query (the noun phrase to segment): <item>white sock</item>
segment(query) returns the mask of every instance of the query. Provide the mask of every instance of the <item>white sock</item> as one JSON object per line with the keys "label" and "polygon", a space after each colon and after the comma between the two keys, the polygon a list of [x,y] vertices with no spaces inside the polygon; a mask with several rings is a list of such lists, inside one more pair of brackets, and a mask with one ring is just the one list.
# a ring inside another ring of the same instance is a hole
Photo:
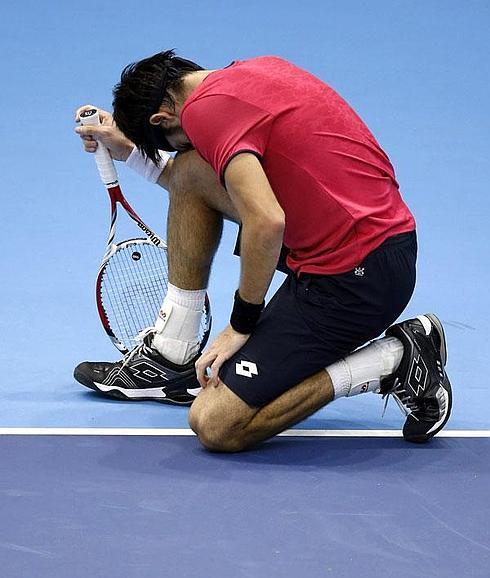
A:
{"label": "white sock", "polygon": [[386,337],[377,340],[326,368],[333,385],[335,398],[352,396],[367,392],[379,392],[381,379],[392,374],[397,368],[403,356],[403,345],[396,337]]}
{"label": "white sock", "polygon": [[181,365],[191,360],[198,353],[200,342],[200,324],[205,300],[206,290],[184,290],[169,284],[167,293],[161,307],[155,325],[156,333],[153,338],[152,345],[162,356],[173,363]]}

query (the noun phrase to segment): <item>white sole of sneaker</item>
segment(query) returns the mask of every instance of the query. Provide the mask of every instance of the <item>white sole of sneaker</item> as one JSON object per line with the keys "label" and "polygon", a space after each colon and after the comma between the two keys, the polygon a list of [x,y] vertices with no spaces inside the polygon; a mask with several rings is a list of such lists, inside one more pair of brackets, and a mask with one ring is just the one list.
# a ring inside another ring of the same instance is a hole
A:
{"label": "white sole of sneaker", "polygon": [[106,385],[102,383],[93,382],[96,388],[100,391],[104,393],[108,393],[116,391],[125,397],[129,399],[138,399],[142,398],[151,399],[164,399],[167,397],[164,391],[160,388],[136,389],[123,388],[113,385]]}
{"label": "white sole of sneaker", "polygon": [[[171,403],[177,405],[189,405],[190,402],[180,403],[176,401],[169,399],[162,388],[132,389],[119,387],[114,385],[107,385],[97,382],[92,382],[95,388],[102,393],[129,400],[140,401],[158,401]],[[193,389],[187,389],[186,392],[195,398],[201,390],[201,388],[195,388]]]}

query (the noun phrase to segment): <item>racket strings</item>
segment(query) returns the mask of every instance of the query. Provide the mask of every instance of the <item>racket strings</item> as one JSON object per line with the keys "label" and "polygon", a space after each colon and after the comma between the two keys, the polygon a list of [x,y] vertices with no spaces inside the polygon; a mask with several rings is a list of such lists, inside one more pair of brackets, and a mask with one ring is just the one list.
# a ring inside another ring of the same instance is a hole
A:
{"label": "racket strings", "polygon": [[168,269],[165,251],[147,243],[138,243],[119,248],[107,262],[104,272],[101,287],[102,293],[101,297],[111,328],[117,339],[123,343],[128,350],[135,346],[137,334],[143,329],[154,324],[160,306],[167,289]]}
{"label": "racket strings", "polygon": [[[128,269],[123,251],[117,251],[108,263],[105,269],[102,286],[102,301],[112,328],[116,336],[122,338],[123,343],[127,344],[128,336],[142,323],[140,308],[131,307],[128,297],[128,287],[130,287],[134,273]],[[106,307],[108,302],[111,308]]]}
{"label": "racket strings", "polygon": [[[166,250],[156,246],[147,241],[140,240],[130,243],[122,243],[107,262],[101,274],[100,297],[107,319],[116,339],[123,345],[126,350],[131,350],[139,343],[138,334],[145,329],[153,326],[157,318],[160,307],[167,292],[168,282],[168,266]],[[210,322],[209,312],[206,307],[201,323],[200,334],[201,341],[208,331]]]}

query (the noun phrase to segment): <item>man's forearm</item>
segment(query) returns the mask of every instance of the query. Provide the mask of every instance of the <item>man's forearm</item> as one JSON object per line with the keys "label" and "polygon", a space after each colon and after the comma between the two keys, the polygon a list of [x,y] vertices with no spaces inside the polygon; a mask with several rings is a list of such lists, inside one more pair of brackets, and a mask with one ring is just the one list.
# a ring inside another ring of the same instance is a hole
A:
{"label": "man's forearm", "polygon": [[271,222],[261,222],[243,223],[240,248],[241,266],[239,293],[242,299],[250,303],[262,303],[269,287],[278,261],[282,245],[284,226],[283,222]]}

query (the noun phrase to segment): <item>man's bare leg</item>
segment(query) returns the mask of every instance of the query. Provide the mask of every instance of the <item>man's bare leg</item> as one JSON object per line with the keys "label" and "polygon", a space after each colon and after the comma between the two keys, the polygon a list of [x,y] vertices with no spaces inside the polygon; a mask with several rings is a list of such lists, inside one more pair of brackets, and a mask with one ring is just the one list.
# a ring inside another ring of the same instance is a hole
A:
{"label": "man's bare leg", "polygon": [[195,290],[206,288],[213,258],[220,240],[222,229],[223,217],[238,222],[236,211],[227,194],[209,165],[203,161],[194,150],[177,156],[173,162],[171,175],[168,180],[168,188],[170,195],[167,235],[170,283],[182,289]]}
{"label": "man's bare leg", "polygon": [[208,387],[197,397],[190,410],[189,423],[205,447],[220,451],[237,451],[247,448],[288,428],[307,417],[337,397],[349,397],[369,392],[378,392],[382,378],[391,375],[399,365],[403,354],[403,344],[395,337],[386,337],[374,341],[332,364],[288,390],[265,406],[259,409],[250,406],[234,393],[221,381],[216,388]]}
{"label": "man's bare leg", "polygon": [[232,452],[243,450],[275,435],[304,419],[334,399],[333,387],[328,373],[322,370],[295,386],[267,405],[259,409],[250,407],[224,384],[220,381],[218,387],[208,387],[201,392],[191,407],[189,415],[189,424],[204,446],[209,450]]}

